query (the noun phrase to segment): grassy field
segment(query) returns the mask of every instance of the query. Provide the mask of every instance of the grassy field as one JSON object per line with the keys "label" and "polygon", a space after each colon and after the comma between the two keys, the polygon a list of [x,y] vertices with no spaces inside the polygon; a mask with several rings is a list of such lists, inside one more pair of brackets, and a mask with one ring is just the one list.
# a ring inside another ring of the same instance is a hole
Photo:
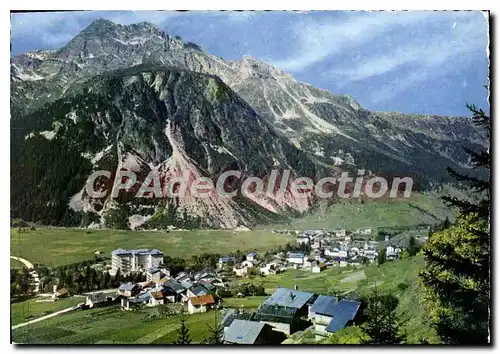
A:
{"label": "grassy field", "polygon": [[[69,343],[73,344],[138,343],[171,343],[176,337],[176,329],[180,326],[177,318],[146,319],[149,315],[157,310],[153,308],[133,312],[123,311],[116,307],[97,309],[83,311],[79,310],[39,322],[13,331],[13,338],[15,342],[30,343]],[[12,304],[12,325],[24,322],[29,315],[37,317],[75,305],[83,301],[82,297],[64,299],[54,303],[37,303],[33,300]],[[210,334],[206,323],[213,327],[216,313],[212,312],[188,316],[188,324],[192,340],[196,342],[201,341]],[[242,308],[249,309],[258,307],[267,297],[262,295],[244,298],[230,298],[224,299],[224,308]]]}
{"label": "grassy field", "polygon": [[128,231],[106,230],[92,230],[72,228],[42,228],[20,232],[15,228],[11,228],[11,255],[19,256],[28,260],[33,263],[39,263],[47,265],[61,265],[91,259],[97,249],[109,256],[111,251],[117,248],[158,248],[167,255],[186,258],[202,253],[224,253],[240,249],[241,251],[257,249],[262,251],[294,241],[294,236],[274,234],[269,230],[236,231],[220,230],[173,231],[168,233],[157,231]]}
{"label": "grassy field", "polygon": [[247,309],[257,308],[259,305],[267,299],[267,296],[247,296],[249,297],[241,298],[224,298],[223,301],[223,305],[228,308]]}
{"label": "grassy field", "polygon": [[[406,320],[405,327],[410,343],[418,343],[419,338],[424,337],[433,342],[437,342],[437,337],[425,322],[423,317],[424,312],[419,302],[420,290],[418,280],[418,272],[424,265],[424,259],[420,256],[386,263],[380,266],[373,265],[356,269],[340,268],[331,268],[321,273],[314,274],[305,270],[287,270],[281,274],[255,278],[252,282],[261,284],[266,288],[266,293],[271,294],[278,286],[293,288],[296,284],[300,290],[313,292],[319,294],[344,294],[354,290],[366,295],[376,286],[378,290],[390,292],[397,296],[400,301],[399,310],[402,317]],[[240,280],[240,282],[248,282],[248,280]]]}
{"label": "grassy field", "polygon": [[[318,206],[317,210],[303,217],[292,220],[287,228],[302,229],[313,229],[324,228],[328,229],[343,228],[350,230],[359,228],[368,227],[374,228],[379,227],[412,226],[418,224],[432,224],[443,221],[447,217],[454,220],[454,212],[445,206],[440,199],[434,196],[415,193],[408,199],[391,199],[368,201],[361,203],[357,201],[346,200],[340,201],[327,207],[325,204]],[[277,228],[283,228],[283,226],[276,225]]]}
{"label": "grassy field", "polygon": [[84,302],[85,299],[82,297],[68,297],[70,298],[61,299],[57,301],[53,302],[37,302],[36,299],[32,299],[21,302],[11,304],[11,310],[12,326],[23,322],[26,322],[28,317],[32,319],[46,315],[50,313],[54,312],[77,305],[79,303]]}
{"label": "grassy field", "polygon": [[[300,270],[288,270],[282,274],[264,277],[256,277],[250,281],[264,285],[269,295],[279,286],[292,288],[296,285],[302,290],[322,294],[340,294],[355,290],[367,295],[376,285],[379,290],[394,293],[400,300],[399,310],[401,317],[406,320],[404,327],[407,334],[409,343],[418,343],[420,338],[425,338],[432,343],[437,343],[437,338],[435,334],[424,321],[424,311],[419,302],[418,271],[425,265],[422,257],[418,256],[402,260],[386,263],[379,267],[374,265],[357,269],[333,268],[318,274]],[[148,318],[156,309],[146,309],[132,312],[122,311],[117,307],[80,311],[80,310],[45,320],[13,331],[14,342],[33,343],[45,343],[54,344],[58,343],[85,344],[155,343],[160,344],[171,343],[175,338],[179,322],[177,318]],[[209,335],[208,324],[212,325],[215,317],[214,312],[187,316],[192,341],[199,342]],[[257,307],[265,300],[267,296],[252,296],[244,298],[226,298],[223,303],[225,307],[252,309]],[[13,315],[18,317],[13,323],[20,322],[22,304],[19,309],[13,310]],[[46,304],[40,304],[40,313],[47,311]],[[33,304],[30,309],[33,313]],[[248,279],[240,281],[248,282]]]}
{"label": "grassy field", "polygon": [[[14,342],[19,343],[42,344],[165,344],[172,343],[177,337],[176,331],[180,324],[178,318],[158,318],[152,319],[148,318],[150,314],[156,312],[154,308],[137,311],[123,311],[117,306],[104,308],[87,310],[76,310],[70,313],[55,317],[24,327],[14,330],[12,336]],[[187,316],[187,323],[193,343],[200,342],[210,335],[207,323],[213,327],[215,311]]]}

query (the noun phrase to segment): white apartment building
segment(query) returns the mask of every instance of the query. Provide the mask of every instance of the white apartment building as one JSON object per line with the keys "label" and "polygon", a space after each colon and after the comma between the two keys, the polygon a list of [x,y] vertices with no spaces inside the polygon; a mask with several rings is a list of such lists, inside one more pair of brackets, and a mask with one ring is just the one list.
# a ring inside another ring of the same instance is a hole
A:
{"label": "white apartment building", "polygon": [[127,273],[159,266],[163,264],[163,252],[156,249],[138,249],[134,250],[118,249],[113,251],[112,252],[112,272],[115,273],[119,268],[121,273]]}

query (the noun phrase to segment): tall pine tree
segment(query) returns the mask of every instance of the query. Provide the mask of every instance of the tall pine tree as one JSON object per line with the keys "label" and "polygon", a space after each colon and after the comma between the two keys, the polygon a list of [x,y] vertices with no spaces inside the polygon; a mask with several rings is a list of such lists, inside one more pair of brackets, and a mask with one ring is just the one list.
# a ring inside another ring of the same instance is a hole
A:
{"label": "tall pine tree", "polygon": [[399,344],[404,342],[405,336],[401,330],[401,324],[397,315],[397,309],[399,301],[394,295],[381,293],[375,287],[372,293],[367,300],[367,307],[365,311],[366,319],[362,327],[363,331],[367,337],[363,339],[363,344]]}
{"label": "tall pine tree", "polygon": [[219,323],[218,318],[218,314],[217,316],[218,310],[214,311],[214,324],[215,325],[211,326],[207,323],[206,325],[208,326],[210,334],[209,337],[205,338],[205,342],[208,344],[223,344],[223,328],[221,324]]}
{"label": "tall pine tree", "polygon": [[184,312],[182,312],[180,316],[180,321],[181,325],[177,330],[177,338],[174,342],[174,344],[178,344],[185,345],[192,343],[191,342],[189,331],[189,329],[186,322],[187,320]]}
{"label": "tall pine tree", "polygon": [[[488,344],[489,332],[490,265],[490,159],[489,148],[476,151],[465,149],[470,154],[472,166],[476,169],[484,169],[487,173],[487,178],[483,179],[468,175],[461,174],[449,168],[449,172],[459,181],[469,186],[469,190],[473,192],[475,199],[466,200],[446,195],[443,199],[451,206],[458,207],[460,211],[455,224],[433,233],[424,248],[426,267],[420,274],[424,287],[424,298],[431,322],[444,343],[455,344]],[[473,114],[474,123],[485,130],[486,138],[490,139],[490,118],[481,110],[470,104],[469,108]]]}
{"label": "tall pine tree", "polygon": [[[464,150],[469,154],[471,164],[474,169],[487,173],[487,178],[482,178],[466,174],[460,173],[448,166],[446,171],[458,181],[468,186],[468,190],[472,192],[476,201],[467,200],[448,195],[443,196],[444,201],[451,206],[458,207],[462,213],[477,213],[479,218],[489,219],[490,215],[490,170],[491,158],[489,148],[484,148],[476,150],[464,147]],[[473,116],[472,119],[475,125],[484,131],[488,143],[491,135],[491,125],[490,118],[482,109],[478,109],[473,105],[467,105]]]}

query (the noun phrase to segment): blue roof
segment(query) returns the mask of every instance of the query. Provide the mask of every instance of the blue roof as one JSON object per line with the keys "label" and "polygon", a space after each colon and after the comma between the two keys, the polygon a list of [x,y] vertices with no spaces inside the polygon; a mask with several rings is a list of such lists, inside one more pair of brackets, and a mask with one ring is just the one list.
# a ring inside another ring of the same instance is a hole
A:
{"label": "blue roof", "polygon": [[361,303],[357,301],[351,300],[342,299],[338,303],[333,312],[333,318],[326,328],[326,331],[331,333],[335,332],[344,328],[349,321],[353,320],[356,315]]}
{"label": "blue roof", "polygon": [[227,341],[231,343],[244,344],[254,344],[262,331],[266,325],[265,323],[245,320],[235,319],[228,328],[224,334],[224,341]]}
{"label": "blue roof", "polygon": [[219,260],[219,262],[223,263],[231,261],[233,262],[236,261],[235,257],[220,257]]}
{"label": "blue roof", "polygon": [[250,252],[246,255],[249,256],[253,256],[257,255],[257,253],[252,251],[253,252]]}
{"label": "blue roof", "polygon": [[125,249],[117,249],[113,251],[112,250],[112,255],[128,255],[126,254],[135,255],[161,255],[164,253],[156,249],[133,249],[129,250]]}
{"label": "blue roof", "polygon": [[151,294],[149,291],[145,293],[138,296],[137,299],[141,301],[147,301],[151,298]]}
{"label": "blue roof", "polygon": [[331,296],[319,295],[318,297],[311,308],[310,312],[328,316],[333,317],[335,307],[336,307],[338,301],[337,298]]}
{"label": "blue roof", "polygon": [[305,256],[305,254],[303,253],[289,253],[289,258],[304,258]]}
{"label": "blue roof", "polygon": [[130,283],[124,283],[120,285],[118,289],[122,291],[129,291],[133,290],[136,285],[134,283]]}
{"label": "blue roof", "polygon": [[274,305],[290,307],[299,309],[303,307],[311,298],[315,294],[311,293],[284,288],[278,288],[273,295],[266,300],[263,304],[268,305]]}
{"label": "blue roof", "polygon": [[195,284],[188,289],[196,296],[207,295],[208,293],[207,289],[204,287],[198,284]]}

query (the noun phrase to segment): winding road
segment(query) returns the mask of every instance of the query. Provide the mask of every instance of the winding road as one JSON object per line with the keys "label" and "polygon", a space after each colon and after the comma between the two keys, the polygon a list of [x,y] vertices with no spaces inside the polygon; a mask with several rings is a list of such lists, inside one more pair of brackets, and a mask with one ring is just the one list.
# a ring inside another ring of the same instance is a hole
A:
{"label": "winding road", "polygon": [[33,279],[33,282],[35,286],[34,292],[37,293],[41,290],[39,289],[40,283],[40,278],[38,274],[34,268],[33,264],[27,260],[23,258],[15,256],[10,256],[10,258],[18,261],[24,264],[25,266],[29,271],[30,275]]}

